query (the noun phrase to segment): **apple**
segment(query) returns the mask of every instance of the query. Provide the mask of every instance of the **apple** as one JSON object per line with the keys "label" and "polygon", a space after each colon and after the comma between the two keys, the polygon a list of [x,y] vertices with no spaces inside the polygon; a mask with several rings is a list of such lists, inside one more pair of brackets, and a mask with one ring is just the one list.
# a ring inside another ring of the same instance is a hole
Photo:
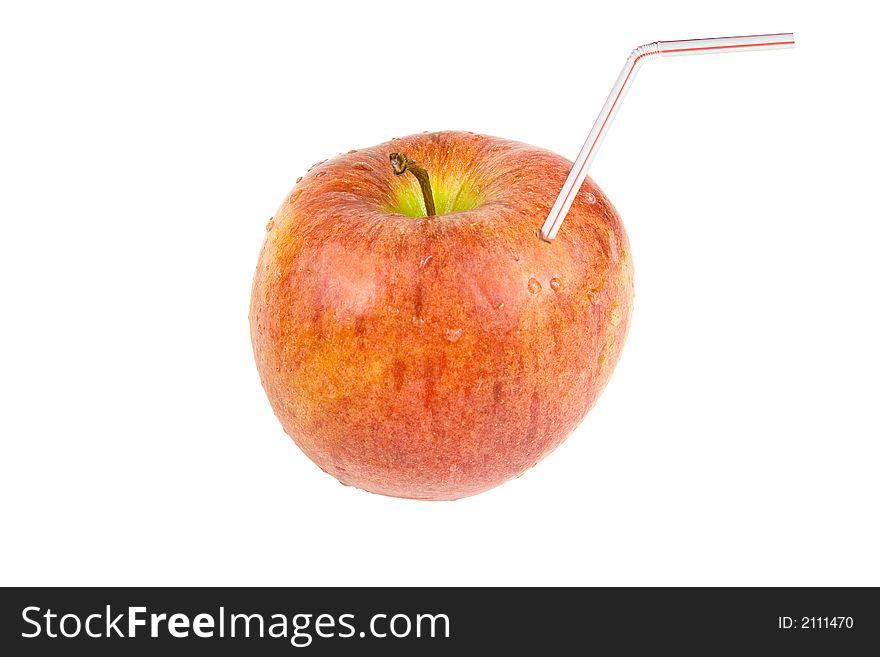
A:
{"label": "apple", "polygon": [[509,140],[464,132],[440,132],[415,135],[341,155],[316,165],[301,178],[268,224],[253,283],[249,322],[256,363],[266,394],[285,431],[318,466],[345,484],[383,495],[430,500],[450,500],[481,493],[525,472],[562,443],[586,415],[610,378],[626,337],[633,299],[633,275],[628,238],[615,208],[589,177],[581,188],[555,241],[543,242],[537,234],[572,164],[553,152]]}

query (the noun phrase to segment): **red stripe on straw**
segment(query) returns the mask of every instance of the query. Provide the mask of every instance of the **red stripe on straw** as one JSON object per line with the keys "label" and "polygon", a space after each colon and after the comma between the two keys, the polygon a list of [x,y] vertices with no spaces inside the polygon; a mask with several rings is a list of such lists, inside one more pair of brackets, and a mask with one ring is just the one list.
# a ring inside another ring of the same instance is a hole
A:
{"label": "red stripe on straw", "polygon": [[708,46],[674,49],[663,49],[659,52],[664,53],[686,52],[697,51],[724,49],[743,48],[763,46],[784,45],[794,45],[794,41],[781,41],[777,42],[768,42],[744,44]]}

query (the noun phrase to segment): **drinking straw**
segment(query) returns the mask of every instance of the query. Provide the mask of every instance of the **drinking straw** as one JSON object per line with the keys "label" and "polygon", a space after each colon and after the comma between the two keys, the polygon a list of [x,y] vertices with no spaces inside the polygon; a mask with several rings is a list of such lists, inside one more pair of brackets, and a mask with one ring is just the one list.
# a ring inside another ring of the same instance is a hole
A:
{"label": "drinking straw", "polygon": [[794,47],[795,41],[792,33],[696,39],[692,40],[658,41],[640,46],[632,51],[593,126],[549,214],[540,231],[541,238],[549,242],[554,239],[587,174],[588,169],[636,74],[643,61],[656,57],[719,53],[790,48]]}

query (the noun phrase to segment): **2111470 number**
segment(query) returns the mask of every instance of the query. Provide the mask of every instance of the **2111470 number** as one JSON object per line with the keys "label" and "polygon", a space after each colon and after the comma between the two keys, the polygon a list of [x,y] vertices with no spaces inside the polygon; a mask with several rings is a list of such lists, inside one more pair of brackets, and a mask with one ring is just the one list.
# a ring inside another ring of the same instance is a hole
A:
{"label": "2111470 number", "polygon": [[778,627],[781,629],[852,629],[854,624],[853,618],[848,616],[824,617],[806,617],[795,618],[787,616],[780,616],[778,619]]}

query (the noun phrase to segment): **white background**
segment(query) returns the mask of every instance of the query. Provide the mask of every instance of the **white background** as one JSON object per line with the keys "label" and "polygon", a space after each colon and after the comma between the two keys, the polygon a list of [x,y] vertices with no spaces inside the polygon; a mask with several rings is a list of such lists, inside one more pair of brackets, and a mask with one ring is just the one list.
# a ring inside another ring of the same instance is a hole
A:
{"label": "white background", "polygon": [[[875,45],[871,18],[846,4],[657,2],[501,4],[401,0],[391,3],[21,3],[0,9],[0,543],[2,584],[301,584],[880,585],[878,366],[878,147]],[[627,347],[610,385],[585,422],[559,450],[521,478],[480,496],[450,504],[387,499],[342,486],[311,463],[282,431],[260,386],[251,351],[247,315],[252,274],[266,223],[298,176],[321,158],[423,130],[462,129],[514,138],[574,157],[629,51],[647,41],[791,30],[799,40],[796,50],[656,60],[643,68],[591,171],[627,224],[636,266],[636,308]]]}

